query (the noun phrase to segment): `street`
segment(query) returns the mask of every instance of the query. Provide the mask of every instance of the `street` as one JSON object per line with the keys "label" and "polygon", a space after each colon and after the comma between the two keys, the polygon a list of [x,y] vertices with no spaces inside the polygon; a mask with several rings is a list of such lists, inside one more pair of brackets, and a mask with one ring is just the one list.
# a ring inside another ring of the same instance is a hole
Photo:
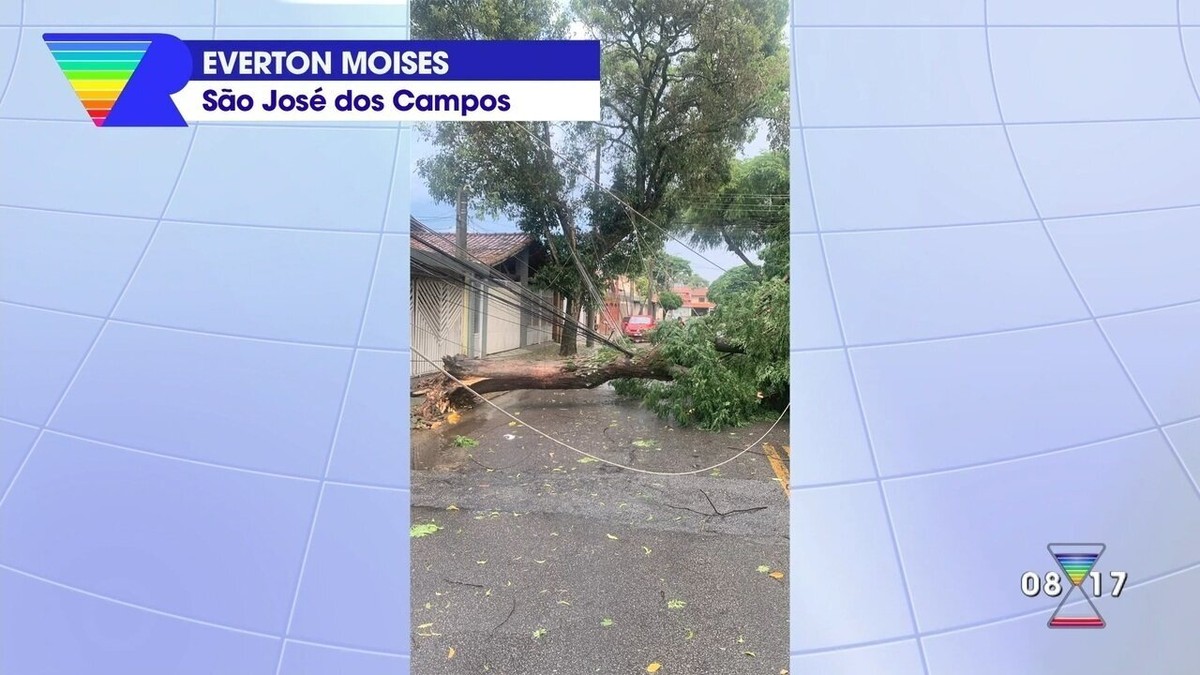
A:
{"label": "street", "polygon": [[455,423],[432,431],[414,431],[412,574],[413,672],[428,675],[488,672],[505,675],[544,673],[778,674],[787,670],[788,583],[787,418],[759,442],[771,422],[720,432],[674,429],[636,404],[619,400],[608,386],[592,390],[510,392],[493,400],[525,423],[596,456],[647,471],[686,472],[720,463],[753,443],[750,451],[721,467],[692,476],[659,476],[612,467],[558,445],[482,402]]}

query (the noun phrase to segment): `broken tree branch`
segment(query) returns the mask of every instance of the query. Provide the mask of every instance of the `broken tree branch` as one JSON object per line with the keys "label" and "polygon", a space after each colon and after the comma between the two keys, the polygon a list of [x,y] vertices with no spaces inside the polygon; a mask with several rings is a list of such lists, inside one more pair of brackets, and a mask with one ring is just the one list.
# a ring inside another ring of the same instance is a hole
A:
{"label": "broken tree branch", "polygon": [[515,611],[515,597],[510,597],[512,604],[511,608],[509,612],[503,621],[492,629],[489,634],[489,637],[495,634],[496,631],[508,622],[511,618]]}
{"label": "broken tree branch", "polygon": [[724,517],[741,513],[749,513],[767,509],[767,506],[759,506],[742,509],[735,509],[727,511],[722,511],[715,506],[715,504],[706,492],[701,489],[700,491],[708,502],[712,510],[712,513],[706,513],[687,507],[663,504],[669,508],[688,511],[705,517],[706,520],[710,520],[715,517]]}

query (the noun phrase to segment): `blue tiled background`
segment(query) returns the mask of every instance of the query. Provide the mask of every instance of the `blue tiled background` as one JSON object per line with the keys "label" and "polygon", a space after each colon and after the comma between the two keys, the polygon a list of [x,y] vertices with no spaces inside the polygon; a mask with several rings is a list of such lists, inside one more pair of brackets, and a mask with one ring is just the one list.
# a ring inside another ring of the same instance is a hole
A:
{"label": "blue tiled background", "polygon": [[[793,379],[793,673],[1057,674],[1068,668],[1103,673],[1187,673],[1200,658],[1193,616],[1200,599],[1200,460],[1200,265],[1200,96],[1193,62],[1200,47],[1200,0],[862,0],[797,0],[793,7]],[[407,671],[407,285],[408,129],[385,125],[325,126],[207,125],[175,130],[95,130],[39,39],[45,30],[161,30],[185,37],[405,37],[406,8],[323,6],[252,0],[193,3],[0,0],[0,542],[0,673],[392,674]],[[1054,601],[1020,596],[1020,573],[1052,568],[1044,545],[1062,539],[1106,541],[1101,567],[1130,572],[1126,595],[1099,601],[1108,629],[1064,634],[1044,628]]]}
{"label": "blue tiled background", "polygon": [[[1067,672],[1185,674],[1200,661],[1200,643],[1194,639],[1200,587],[1200,339],[1200,106],[1200,0],[869,0],[794,0],[793,6],[793,351],[792,672],[798,675],[1055,675]],[[1025,598],[1018,589],[1022,572],[1055,570],[1045,546],[1053,541],[1096,541],[1108,544],[1098,569],[1128,571],[1129,587],[1120,598],[1097,601],[1109,627],[1100,631],[1052,631],[1045,624],[1058,600]]]}
{"label": "blue tiled background", "polygon": [[407,6],[324,6],[267,0],[81,2],[77,0],[0,0],[0,409],[0,673],[288,675],[406,673],[409,644],[408,563],[407,287],[408,129],[392,125],[321,126],[203,125],[180,129],[95,129],[40,39],[46,30],[164,31],[186,38],[237,37],[406,38]]}

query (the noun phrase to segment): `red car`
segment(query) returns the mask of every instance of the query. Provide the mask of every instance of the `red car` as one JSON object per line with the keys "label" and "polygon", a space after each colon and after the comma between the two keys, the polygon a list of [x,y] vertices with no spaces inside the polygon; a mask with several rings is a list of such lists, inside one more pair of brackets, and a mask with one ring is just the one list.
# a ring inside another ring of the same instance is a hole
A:
{"label": "red car", "polygon": [[626,317],[622,322],[622,330],[624,335],[636,341],[644,338],[644,334],[656,327],[655,319],[649,316],[640,315]]}

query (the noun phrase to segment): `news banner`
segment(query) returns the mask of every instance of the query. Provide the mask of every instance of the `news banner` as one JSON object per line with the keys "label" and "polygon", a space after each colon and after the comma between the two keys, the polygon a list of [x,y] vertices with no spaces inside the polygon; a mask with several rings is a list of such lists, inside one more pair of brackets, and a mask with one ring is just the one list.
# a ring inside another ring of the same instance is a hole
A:
{"label": "news banner", "polygon": [[183,40],[167,34],[105,33],[47,33],[43,38],[95,126],[184,126],[191,122],[247,122],[598,121],[600,117],[600,45],[598,41],[401,41]]}

